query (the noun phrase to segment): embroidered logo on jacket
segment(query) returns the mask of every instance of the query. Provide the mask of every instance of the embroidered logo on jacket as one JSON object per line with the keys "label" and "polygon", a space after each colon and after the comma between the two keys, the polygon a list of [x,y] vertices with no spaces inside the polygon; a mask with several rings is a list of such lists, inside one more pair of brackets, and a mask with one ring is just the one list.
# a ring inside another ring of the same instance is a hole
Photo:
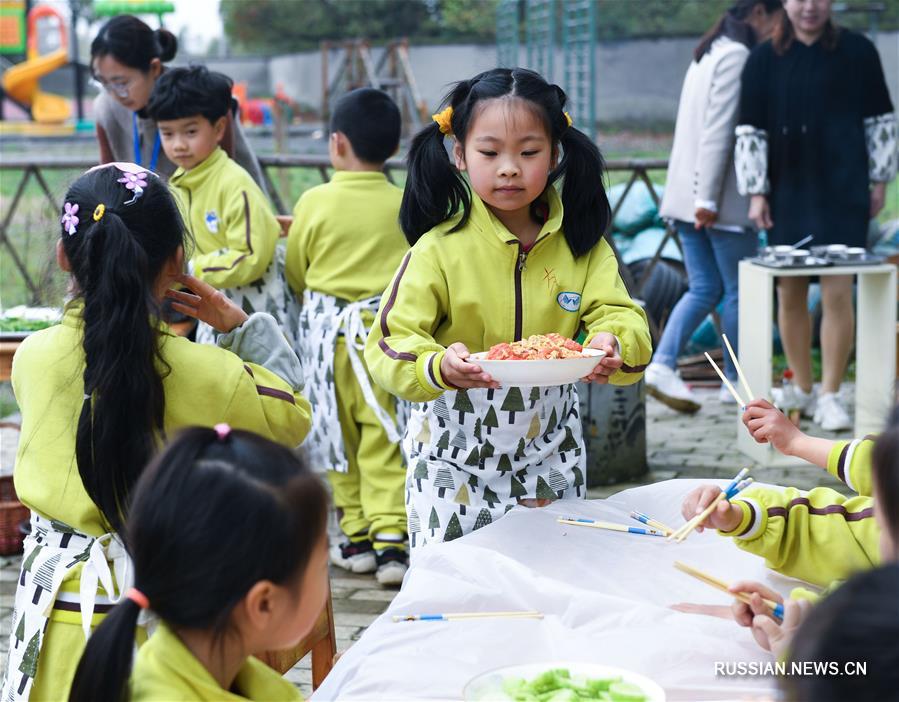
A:
{"label": "embroidered logo on jacket", "polygon": [[557,301],[561,308],[569,312],[575,312],[579,309],[581,301],[581,295],[577,293],[568,291],[563,291],[557,295]]}
{"label": "embroidered logo on jacket", "polygon": [[219,225],[219,221],[216,212],[212,210],[205,213],[205,223],[209,231],[213,233],[218,233]]}

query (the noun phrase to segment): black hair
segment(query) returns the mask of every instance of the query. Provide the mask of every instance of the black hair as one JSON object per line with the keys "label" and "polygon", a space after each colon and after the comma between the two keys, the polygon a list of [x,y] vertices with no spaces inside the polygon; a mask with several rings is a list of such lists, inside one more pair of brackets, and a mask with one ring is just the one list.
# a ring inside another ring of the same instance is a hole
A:
{"label": "black hair", "polygon": [[876,500],[876,509],[882,511],[883,521],[887,526],[894,548],[899,549],[899,404],[892,410],[883,433],[876,437],[872,457],[872,469]]}
{"label": "black hair", "polygon": [[[183,431],[145,472],[138,485],[127,526],[126,544],[134,563],[134,587],[147,598],[151,610],[173,629],[207,630],[220,637],[229,631],[231,612],[254,584],[264,579],[283,586],[300,580],[315,548],[325,536],[329,500],[321,481],[293,451],[248,431],[233,430],[222,439],[213,428],[191,428]],[[124,699],[132,661],[134,638],[140,607],[128,598],[115,607],[90,637],[73,680],[69,702],[117,701]]]}
{"label": "black hair", "polygon": [[[781,679],[787,699],[802,702],[844,702],[848,700],[876,700],[885,702],[899,698],[899,620],[899,564],[891,564],[854,576],[814,607],[793,638],[787,665],[825,662],[839,666],[839,670],[810,675],[787,675]],[[849,669],[857,663],[866,664],[865,672]]]}
{"label": "black hair", "polygon": [[232,108],[232,80],[223,74],[210,71],[204,66],[193,66],[186,68],[172,68],[165,71],[156,81],[146,109],[148,115],[156,121],[172,120],[201,115],[211,123],[225,117]]}
{"label": "black hair", "polygon": [[371,88],[359,88],[344,95],[337,101],[330,123],[330,132],[340,132],[346,135],[356,156],[363,161],[373,164],[382,164],[395,153],[398,147],[401,133],[401,113],[393,99],[385,92]]}
{"label": "black hair", "polygon": [[[482,101],[499,98],[517,98],[525,101],[540,116],[556,152],[561,145],[562,157],[557,166],[549,175],[547,188],[562,176],[563,229],[566,240],[575,257],[585,254],[599,242],[611,221],[611,210],[603,184],[604,162],[597,145],[585,134],[569,124],[564,113],[567,97],[559,86],[547,83],[537,72],[521,68],[495,68],[456,84],[441,103],[452,107],[452,135],[464,146],[466,135]],[[450,231],[456,231],[465,225],[470,214],[471,196],[468,184],[450,161],[444,145],[444,135],[433,121],[414,137],[408,156],[408,170],[400,214],[400,222],[409,243],[413,244],[430,229],[462,211],[461,219]]]}
{"label": "black hair", "polygon": [[119,63],[146,73],[150,68],[153,59],[158,59],[163,63],[173,60],[177,52],[177,40],[174,34],[162,28],[154,30],[137,17],[130,15],[119,15],[106,22],[91,43],[91,72],[95,60],[110,55]]}
{"label": "black hair", "polygon": [[135,193],[118,181],[124,174],[113,165],[90,170],[75,181],[66,194],[66,203],[78,206],[78,226],[72,235],[63,224],[61,242],[83,303],[84,391],[85,395],[77,425],[76,460],[83,486],[110,528],[118,532],[127,509],[132,488],[162,434],[165,403],[161,373],[167,371],[158,354],[158,305],[156,285],[164,266],[185,243],[185,228],[176,204],[162,179],[145,173],[142,197],[129,204]]}
{"label": "black hair", "polygon": [[697,63],[710,50],[711,46],[718,37],[725,36],[744,45],[748,48],[754,47],[758,39],[753,28],[746,20],[756,6],[762,5],[765,12],[768,15],[783,9],[783,0],[737,0],[702,37],[694,50],[694,58]]}

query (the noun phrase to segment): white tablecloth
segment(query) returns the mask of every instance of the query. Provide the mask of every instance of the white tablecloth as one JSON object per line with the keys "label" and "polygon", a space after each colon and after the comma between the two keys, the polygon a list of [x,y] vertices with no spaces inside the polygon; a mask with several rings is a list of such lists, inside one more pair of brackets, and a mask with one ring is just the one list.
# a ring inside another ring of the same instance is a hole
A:
{"label": "white tablecloth", "polygon": [[[622,667],[647,675],[664,687],[669,700],[771,699],[777,686],[771,677],[716,677],[715,662],[772,661],[771,656],[757,647],[749,631],[731,620],[674,611],[668,607],[677,602],[728,604],[731,598],[672,568],[677,559],[729,581],[748,578],[764,582],[786,595],[796,583],[766,569],[762,560],[738,549],[731,541],[709,530],[675,546],[660,538],[557,524],[558,516],[574,515],[642,526],[626,516],[635,508],[675,528],[684,522],[678,514],[683,495],[704,480],[674,480],[620,492],[606,501],[561,501],[542,509],[515,508],[502,519],[458,540],[429,546],[417,553],[400,592],[389,608],[342,657],[312,700],[461,700],[464,684],[477,674],[505,665],[548,661],[582,661]],[[542,620],[487,619],[449,622],[392,622],[394,614],[537,609],[546,615]]]}

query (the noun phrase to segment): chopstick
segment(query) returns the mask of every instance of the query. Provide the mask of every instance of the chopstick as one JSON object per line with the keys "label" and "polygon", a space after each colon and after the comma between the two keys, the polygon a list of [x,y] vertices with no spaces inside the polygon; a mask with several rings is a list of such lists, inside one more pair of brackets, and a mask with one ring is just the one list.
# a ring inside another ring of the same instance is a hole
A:
{"label": "chopstick", "polygon": [[711,357],[708,352],[705,352],[705,356],[716,372],[721,380],[737,403],[739,407],[744,408],[746,404],[727,378]]}
{"label": "chopstick", "polygon": [[544,615],[538,611],[531,610],[527,611],[514,611],[480,612],[429,614],[394,615],[392,618],[393,622],[416,621],[446,621],[487,618],[527,618],[542,619]]}
{"label": "chopstick", "polygon": [[664,532],[666,536],[670,535],[674,530],[666,525],[657,520],[653,519],[639,511],[634,510],[630,512],[629,516],[633,519]]}
{"label": "chopstick", "polygon": [[718,504],[723,500],[729,500],[752,483],[752,478],[746,478],[750,468],[743,468],[734,478],[731,482],[706,508],[703,512],[688,521],[674,532],[667,537],[669,541],[674,540],[680,543],[715,510]]}
{"label": "chopstick", "polygon": [[[735,593],[729,590],[729,585],[724,581],[711,575],[698,570],[679,561],[674,561],[674,567],[691,576],[703,582],[732,596],[748,605],[751,605],[751,596],[743,592]],[[784,610],[783,605],[767,598],[763,598],[763,602],[771,609],[774,616],[782,620],[784,615]]]}
{"label": "chopstick", "polygon": [[[722,338],[729,353],[741,383],[747,395],[747,402],[752,400],[755,396],[750,387],[739,362],[737,356],[733,350],[726,334],[722,334]],[[741,406],[745,406],[744,402]]]}
{"label": "chopstick", "polygon": [[567,518],[559,517],[556,522],[571,525],[588,527],[607,530],[652,536],[658,536],[662,537],[666,535],[664,532],[650,528],[631,527],[627,525],[581,518]]}

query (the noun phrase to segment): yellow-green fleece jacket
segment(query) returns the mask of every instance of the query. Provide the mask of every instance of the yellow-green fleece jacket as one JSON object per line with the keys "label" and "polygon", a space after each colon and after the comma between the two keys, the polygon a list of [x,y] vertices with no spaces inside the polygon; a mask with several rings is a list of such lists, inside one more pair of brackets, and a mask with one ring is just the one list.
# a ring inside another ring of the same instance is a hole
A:
{"label": "yellow-green fleece jacket", "polygon": [[306,288],[352,302],[380,295],[388,285],[404,254],[409,248],[398,221],[402,190],[391,184],[383,173],[336,171],[330,182],[305,191],[296,204],[287,243],[286,276],[291,287],[300,297]]}
{"label": "yellow-green fleece jacket", "polygon": [[195,241],[195,249],[189,262],[193,275],[219,289],[226,289],[249,284],[261,278],[274,258],[275,248],[280,232],[280,226],[266,197],[250,175],[219,147],[206,159],[188,172],[179,167],[168,182],[177,199],[184,220]]}
{"label": "yellow-green fleece jacket", "polygon": [[459,214],[425,233],[405,257],[382,299],[378,316],[366,343],[365,359],[375,381],[390,392],[408,401],[431,401],[451,387],[440,377],[440,363],[448,345],[462,341],[471,352],[484,351],[497,344],[553,331],[574,339],[582,329],[590,338],[602,330],[617,336],[624,365],[611,378],[611,383],[624,385],[638,381],[651,355],[651,342],[646,317],[640,306],[631,299],[619,275],[617,260],[605,239],[579,258],[573,256],[562,232],[563,206],[554,188],[547,189],[549,213],[534,245],[527,251],[473,192],[470,218],[459,231],[448,232],[461,219]]}
{"label": "yellow-green fleece jacket", "polygon": [[855,572],[868,569],[881,564],[880,534],[873,515],[871,457],[874,441],[867,438],[836,442],[828,458],[828,471],[859,494],[848,498],[829,488],[821,487],[806,492],[793,488],[749,488],[732,502],[743,510],[743,519],[733,531],[720,533],[733,537],[740,548],[764,558],[767,566],[777,571],[825,588],[836,580],[844,580]]}

